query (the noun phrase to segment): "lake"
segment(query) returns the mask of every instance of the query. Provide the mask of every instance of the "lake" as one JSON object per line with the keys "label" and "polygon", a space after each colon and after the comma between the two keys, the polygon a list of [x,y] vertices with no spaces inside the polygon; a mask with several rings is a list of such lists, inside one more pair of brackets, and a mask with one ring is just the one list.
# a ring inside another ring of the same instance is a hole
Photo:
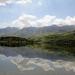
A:
{"label": "lake", "polygon": [[63,56],[59,56],[55,54],[51,54],[45,51],[43,51],[39,48],[34,48],[36,49],[29,47],[0,47],[0,75],[75,75],[75,64],[74,57],[70,57],[68,58]]}

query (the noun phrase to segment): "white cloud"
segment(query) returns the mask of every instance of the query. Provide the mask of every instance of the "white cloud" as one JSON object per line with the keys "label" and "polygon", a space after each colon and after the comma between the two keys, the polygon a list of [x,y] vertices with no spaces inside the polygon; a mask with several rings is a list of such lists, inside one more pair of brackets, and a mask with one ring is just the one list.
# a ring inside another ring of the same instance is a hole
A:
{"label": "white cloud", "polygon": [[69,16],[64,19],[58,18],[55,16],[53,16],[47,15],[41,18],[40,19],[36,17],[37,16],[23,14],[23,15],[18,18],[17,20],[13,21],[13,26],[20,27],[18,28],[28,27],[32,27],[30,26],[35,27],[41,27],[46,26],[53,25],[53,24],[61,26],[66,25],[75,25],[75,17],[69,17]]}
{"label": "white cloud", "polygon": [[13,26],[20,27],[18,28],[28,27],[32,26],[33,22],[34,24],[36,20],[36,16],[28,15],[23,14],[23,15],[18,18],[17,20],[13,21]]}
{"label": "white cloud", "polygon": [[35,16],[23,14],[23,15],[18,18],[17,20],[13,21],[13,26],[20,27],[18,28],[29,27],[37,27],[48,26],[51,22],[52,21],[55,19],[55,16],[51,16],[47,15],[40,19],[39,19]]}
{"label": "white cloud", "polygon": [[32,3],[32,0],[0,0],[0,6],[6,6],[8,4],[14,3],[21,4]]}
{"label": "white cloud", "polygon": [[42,6],[42,2],[40,1],[38,1],[38,5],[41,6]]}
{"label": "white cloud", "polygon": [[53,24],[60,25],[60,26],[63,25],[75,25],[75,16],[73,17],[68,16],[64,19],[56,18],[53,22]]}
{"label": "white cloud", "polygon": [[36,20],[36,26],[38,27],[39,26],[40,27],[45,26],[49,26],[55,18],[55,16],[51,16],[47,15],[45,16],[40,19]]}
{"label": "white cloud", "polygon": [[21,4],[32,3],[32,0],[19,0],[14,2],[17,2],[15,3]]}

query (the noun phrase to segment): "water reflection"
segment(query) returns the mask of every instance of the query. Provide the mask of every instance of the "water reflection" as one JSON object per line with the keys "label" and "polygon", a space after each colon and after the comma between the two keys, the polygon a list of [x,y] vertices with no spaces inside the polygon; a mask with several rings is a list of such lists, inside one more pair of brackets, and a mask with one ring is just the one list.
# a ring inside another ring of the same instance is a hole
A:
{"label": "water reflection", "polygon": [[[70,61],[70,59],[68,60],[64,60],[62,57],[61,59],[57,57],[54,56],[53,58],[53,56],[41,51],[40,49],[38,52],[38,49],[36,49],[25,47],[27,48],[23,47],[18,48],[16,47],[14,48],[0,47],[0,75],[11,75],[9,74],[14,75],[43,75],[41,74],[46,75],[75,75],[75,63],[74,59],[72,62],[72,58]],[[53,59],[55,60],[52,60]]]}
{"label": "water reflection", "polygon": [[18,56],[16,57],[15,57],[12,59],[11,60],[12,63],[15,64],[20,71],[29,70],[35,70],[33,69],[37,68],[37,66],[41,68],[45,71],[55,71],[56,68],[62,68],[66,70],[67,71],[73,70],[75,73],[75,62],[67,61],[59,60],[55,61],[49,60],[38,58],[23,58],[22,56]]}

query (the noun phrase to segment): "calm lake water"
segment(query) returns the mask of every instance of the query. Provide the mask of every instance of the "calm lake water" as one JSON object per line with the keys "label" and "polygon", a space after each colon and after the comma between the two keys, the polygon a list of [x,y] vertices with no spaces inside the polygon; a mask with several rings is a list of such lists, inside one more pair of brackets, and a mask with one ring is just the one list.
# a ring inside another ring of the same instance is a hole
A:
{"label": "calm lake water", "polygon": [[56,55],[52,55],[44,51],[44,52],[40,49],[35,49],[27,47],[16,47],[12,48],[8,47],[0,47],[0,75],[75,75],[75,61],[70,58],[68,59],[64,59],[64,57],[60,56],[62,57],[60,57]]}

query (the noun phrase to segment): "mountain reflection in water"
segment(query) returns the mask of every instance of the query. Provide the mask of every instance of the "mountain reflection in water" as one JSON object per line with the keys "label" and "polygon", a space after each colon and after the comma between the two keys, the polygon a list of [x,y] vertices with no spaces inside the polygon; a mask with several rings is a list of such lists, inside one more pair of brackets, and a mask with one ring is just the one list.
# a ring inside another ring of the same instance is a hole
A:
{"label": "mountain reflection in water", "polygon": [[0,47],[0,75],[11,75],[9,74],[14,75],[43,75],[41,74],[46,75],[75,75],[75,61],[71,59],[67,60],[69,59],[63,59],[65,58],[54,55],[53,56],[48,53],[44,52],[40,51],[42,50],[36,49],[35,49],[27,47],[18,47],[20,48],[16,47],[15,48],[5,47]]}

